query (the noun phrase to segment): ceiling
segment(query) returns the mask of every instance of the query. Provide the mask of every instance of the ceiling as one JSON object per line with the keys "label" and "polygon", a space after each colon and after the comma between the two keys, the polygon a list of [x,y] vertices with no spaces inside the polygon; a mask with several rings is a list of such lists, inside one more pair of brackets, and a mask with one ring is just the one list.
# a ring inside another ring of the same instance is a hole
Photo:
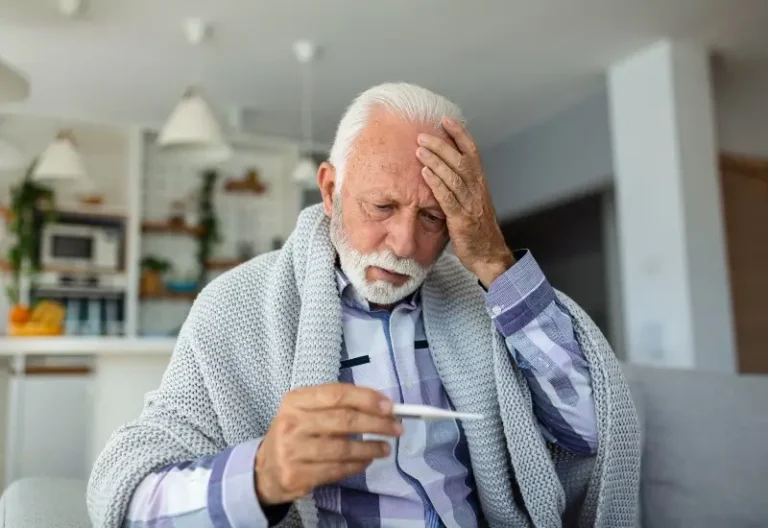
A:
{"label": "ceiling", "polygon": [[[520,129],[543,120],[602,87],[602,71],[614,61],[662,37],[694,39],[730,57],[760,56],[768,47],[768,2],[762,0],[438,0],[90,0],[86,15],[73,21],[58,14],[55,0],[0,0],[0,57],[29,75],[33,92],[27,101],[6,108],[10,111],[125,122],[160,123],[189,83],[200,83],[221,112],[245,108],[249,131],[294,138],[300,136],[300,70],[291,50],[294,39],[311,38],[323,47],[314,74],[314,128],[316,141],[329,144],[342,111],[356,93],[378,82],[401,80],[419,83],[451,98],[462,106],[480,145],[492,145]],[[184,18],[203,15],[214,24],[213,39],[202,47],[188,46],[182,28]]]}

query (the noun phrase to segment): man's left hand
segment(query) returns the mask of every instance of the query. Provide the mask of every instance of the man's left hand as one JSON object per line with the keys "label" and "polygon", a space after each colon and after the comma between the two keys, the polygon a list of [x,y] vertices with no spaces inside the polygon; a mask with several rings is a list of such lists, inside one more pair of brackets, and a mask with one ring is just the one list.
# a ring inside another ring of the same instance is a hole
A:
{"label": "man's left hand", "polygon": [[456,148],[439,137],[427,134],[419,134],[417,156],[424,165],[422,174],[446,216],[448,232],[456,255],[465,267],[475,275],[486,288],[515,262],[506,244],[496,219],[478,149],[474,141],[463,126],[445,117],[442,123],[445,130],[455,142]]}

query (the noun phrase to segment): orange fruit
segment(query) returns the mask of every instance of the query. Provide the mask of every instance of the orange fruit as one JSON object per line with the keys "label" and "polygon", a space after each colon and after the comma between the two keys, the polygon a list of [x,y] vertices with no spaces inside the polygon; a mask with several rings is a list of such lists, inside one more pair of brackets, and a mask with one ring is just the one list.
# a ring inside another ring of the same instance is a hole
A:
{"label": "orange fruit", "polygon": [[9,314],[9,319],[11,323],[18,324],[24,324],[29,320],[30,316],[30,312],[28,308],[23,305],[17,304],[12,307]]}

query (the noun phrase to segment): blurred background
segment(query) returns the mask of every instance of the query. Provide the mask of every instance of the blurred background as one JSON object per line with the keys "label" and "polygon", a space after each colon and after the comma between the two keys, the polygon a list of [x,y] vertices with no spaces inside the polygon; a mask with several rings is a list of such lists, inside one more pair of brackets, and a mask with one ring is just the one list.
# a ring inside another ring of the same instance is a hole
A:
{"label": "blurred background", "polygon": [[462,107],[481,150],[497,214],[511,248],[531,248],[553,285],[572,296],[595,319],[624,363],[735,376],[768,374],[768,273],[768,1],[704,0],[645,3],[633,0],[390,1],[228,0],[4,0],[0,5],[0,219],[0,353],[6,368],[0,371],[0,473],[6,484],[26,476],[61,476],[82,479],[114,427],[138,414],[144,392],[156,387],[195,294],[215,276],[256,255],[281,247],[302,208],[320,200],[314,179],[317,164],[325,159],[341,113],[357,93],[385,80],[414,82],[448,97]]}

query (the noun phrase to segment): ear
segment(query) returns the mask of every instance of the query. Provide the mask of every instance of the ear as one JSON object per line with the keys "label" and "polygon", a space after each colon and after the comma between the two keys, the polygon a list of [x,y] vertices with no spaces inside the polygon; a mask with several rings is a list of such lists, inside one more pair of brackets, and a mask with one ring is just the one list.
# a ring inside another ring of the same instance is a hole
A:
{"label": "ear", "polygon": [[336,169],[328,162],[322,162],[318,169],[317,181],[321,192],[324,206],[324,210],[327,216],[332,216],[333,206],[333,200],[336,182]]}

